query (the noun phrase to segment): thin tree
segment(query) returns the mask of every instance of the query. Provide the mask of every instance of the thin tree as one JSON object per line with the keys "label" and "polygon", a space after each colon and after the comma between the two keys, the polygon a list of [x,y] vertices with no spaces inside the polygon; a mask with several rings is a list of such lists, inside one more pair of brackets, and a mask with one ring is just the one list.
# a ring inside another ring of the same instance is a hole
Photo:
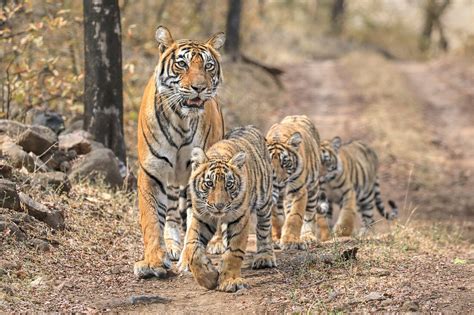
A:
{"label": "thin tree", "polygon": [[122,162],[126,163],[126,155],[123,131],[122,59],[121,46],[121,36],[120,13],[118,0],[83,0],[84,14],[85,65],[85,81],[84,100],[85,106],[84,129],[94,135],[95,139],[114,151],[116,155]]}
{"label": "thin tree", "polygon": [[445,51],[448,49],[448,43],[441,20],[442,15],[443,15],[450,3],[450,0],[426,0],[423,10],[424,10],[424,23],[422,32],[420,38],[419,46],[422,51],[425,51],[431,47],[432,34],[435,29],[438,31],[439,37],[439,42],[438,44],[439,48]]}
{"label": "thin tree", "polygon": [[331,8],[331,31],[336,34],[340,34],[342,32],[344,23],[345,7],[346,5],[345,0],[333,0],[333,2]]}
{"label": "thin tree", "polygon": [[240,28],[242,4],[241,0],[228,0],[228,6],[229,4],[228,10],[226,28],[226,40],[224,48],[226,52],[231,58],[234,62],[240,58]]}

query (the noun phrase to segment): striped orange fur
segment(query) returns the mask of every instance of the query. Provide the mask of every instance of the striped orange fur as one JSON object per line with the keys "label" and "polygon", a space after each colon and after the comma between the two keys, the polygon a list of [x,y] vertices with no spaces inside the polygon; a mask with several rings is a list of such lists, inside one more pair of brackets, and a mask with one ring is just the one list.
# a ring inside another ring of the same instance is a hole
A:
{"label": "striped orange fur", "polygon": [[144,245],[144,256],[142,260],[135,263],[134,272],[138,277],[164,277],[170,265],[170,259],[175,260],[180,256],[181,248],[179,226],[180,218],[178,207],[179,188],[187,185],[191,170],[191,150],[195,147],[206,149],[223,137],[224,125],[221,110],[215,99],[218,86],[222,79],[222,73],[218,49],[223,46],[225,38],[223,33],[218,33],[205,42],[190,40],[174,40],[169,31],[165,27],[159,26],[156,32],[156,38],[159,44],[160,55],[158,64],[146,87],[141,104],[138,122],[138,158],[139,164],[138,187],[138,197],[141,227]]}

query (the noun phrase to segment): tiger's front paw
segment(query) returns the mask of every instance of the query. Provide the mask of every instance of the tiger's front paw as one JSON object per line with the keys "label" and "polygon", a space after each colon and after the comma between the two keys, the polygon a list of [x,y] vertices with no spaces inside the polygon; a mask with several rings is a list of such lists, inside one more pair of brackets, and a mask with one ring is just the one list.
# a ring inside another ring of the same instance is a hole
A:
{"label": "tiger's front paw", "polygon": [[228,292],[232,293],[245,288],[249,288],[249,285],[247,281],[240,277],[236,278],[232,278],[224,279],[219,283],[218,289],[219,291]]}
{"label": "tiger's front paw", "polygon": [[222,239],[211,239],[207,246],[207,252],[210,254],[223,254],[225,251],[225,247],[222,241]]}
{"label": "tiger's front paw", "polygon": [[179,273],[183,274],[184,275],[188,275],[190,274],[189,261],[188,261],[186,256],[185,255],[185,251],[183,250],[177,265]]}
{"label": "tiger's front paw", "polygon": [[198,284],[210,290],[214,289],[217,287],[219,279],[219,273],[217,269],[213,266],[211,260],[205,255],[204,248],[199,248],[195,251],[193,247],[187,247],[185,255],[188,257],[189,267],[194,277]]}
{"label": "tiger's front paw", "polygon": [[340,225],[336,224],[336,225],[334,228],[334,234],[336,237],[340,237],[351,236],[352,234],[353,228],[345,226],[341,224]]}
{"label": "tiger's front paw", "polygon": [[167,270],[168,270],[170,266],[165,266],[167,265],[157,262],[149,262],[145,260],[137,261],[134,265],[134,274],[139,278],[144,279],[154,277],[160,278],[161,279],[166,277],[167,275]]}
{"label": "tiger's front paw", "polygon": [[262,254],[257,254],[252,264],[252,268],[255,269],[272,268],[277,266],[276,260],[274,254],[272,253],[260,253]]}
{"label": "tiger's front paw", "polygon": [[301,250],[306,250],[307,248],[307,244],[304,242],[300,240],[296,240],[298,241],[285,241],[287,242],[282,241],[280,242],[280,246],[282,250],[294,250],[292,249]]}
{"label": "tiger's front paw", "polygon": [[169,258],[173,261],[178,261],[180,257],[182,250],[181,246],[177,243],[171,242],[166,244],[166,247]]}
{"label": "tiger's front paw", "polygon": [[307,233],[303,235],[302,234],[301,239],[304,243],[309,244],[317,243],[318,239],[317,238],[314,234],[310,233]]}

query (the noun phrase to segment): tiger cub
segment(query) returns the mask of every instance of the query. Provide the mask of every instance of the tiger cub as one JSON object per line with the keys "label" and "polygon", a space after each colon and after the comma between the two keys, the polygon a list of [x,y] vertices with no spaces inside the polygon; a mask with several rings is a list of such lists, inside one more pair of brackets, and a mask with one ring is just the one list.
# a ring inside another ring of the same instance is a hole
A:
{"label": "tiger cub", "polygon": [[[316,128],[307,116],[300,116],[288,116],[279,123],[274,124],[269,130],[266,136],[267,144],[273,169],[273,197],[275,205],[272,214],[272,234],[274,242],[280,242],[281,249],[288,249],[292,248],[301,249],[306,249],[306,242],[316,240],[314,229],[315,220],[320,227],[320,236],[323,241],[329,238],[329,230],[327,224],[319,224],[321,220],[325,222],[325,217],[317,211],[318,207],[318,200],[319,180],[321,164],[320,159],[320,137]],[[284,202],[287,209],[285,218]]]}
{"label": "tiger cub", "polygon": [[361,232],[365,232],[374,224],[373,213],[374,203],[382,217],[391,220],[395,219],[398,215],[398,210],[395,203],[389,199],[389,204],[393,210],[390,213],[385,211],[384,205],[382,199],[377,175],[378,163],[378,159],[375,151],[365,144],[359,141],[355,141],[342,145],[341,137],[336,137],[329,141],[323,141],[321,144],[321,158],[326,174],[320,178],[322,191],[326,194],[329,201],[329,206],[328,215],[331,216],[332,212],[331,202],[339,204],[341,210],[336,224],[334,227],[334,232],[336,236],[349,236],[352,234],[354,227],[356,212],[360,211],[364,226]]}
{"label": "tiger cub", "polygon": [[[199,147],[192,149],[192,171],[190,181],[190,188],[193,213],[190,225],[186,237],[186,242],[183,259],[188,265],[194,277],[199,284],[209,289],[216,288],[221,291],[234,292],[247,286],[247,282],[241,277],[241,267],[244,259],[249,231],[251,213],[256,212],[257,218],[256,234],[257,238],[257,253],[253,261],[252,268],[276,267],[271,237],[272,179],[272,172],[269,155],[266,149],[265,140],[257,128],[250,126],[233,129],[226,134],[223,140],[218,142],[209,148],[206,153]],[[215,269],[210,260],[206,255],[206,246],[216,231],[219,224],[221,226],[225,246],[220,273]]]}

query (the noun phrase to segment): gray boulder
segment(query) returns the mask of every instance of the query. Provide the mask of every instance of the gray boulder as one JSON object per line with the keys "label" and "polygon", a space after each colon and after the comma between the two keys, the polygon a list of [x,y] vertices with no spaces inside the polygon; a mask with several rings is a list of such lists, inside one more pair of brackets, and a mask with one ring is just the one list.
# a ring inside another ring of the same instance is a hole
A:
{"label": "gray boulder", "polygon": [[76,151],[77,154],[81,155],[89,153],[92,149],[91,141],[92,135],[86,131],[82,130],[78,130],[71,133],[59,135],[59,149],[64,151],[68,151],[72,150]]}
{"label": "gray boulder", "polygon": [[18,137],[17,144],[21,146],[26,152],[32,152],[37,155],[40,156],[48,151],[53,151],[57,148],[54,147],[56,142],[54,138],[49,137],[35,131],[31,129],[27,129],[21,133]]}
{"label": "gray boulder", "polygon": [[21,192],[20,191],[19,196],[22,209],[35,218],[47,224],[52,228],[61,230],[65,228],[64,213],[61,211],[53,209],[51,210],[44,205],[35,201],[27,195]]}
{"label": "gray boulder", "polygon": [[5,179],[0,179],[0,207],[3,208],[12,209],[17,211],[21,210],[20,205],[20,201],[19,196],[16,189],[16,185],[15,183]]}
{"label": "gray boulder", "polygon": [[8,120],[4,119],[0,119],[0,134],[6,134],[12,138],[15,138],[25,131],[25,130],[30,129],[37,133],[41,135],[53,143],[57,141],[57,136],[54,131],[49,128],[42,126],[31,126],[22,124],[16,121]]}
{"label": "gray boulder", "polygon": [[122,186],[123,180],[120,171],[119,162],[112,150],[105,148],[100,148],[92,151],[86,155],[82,156],[80,159],[76,160],[68,177],[72,180],[79,180],[88,179],[94,181],[98,181],[103,180],[107,184],[115,188]]}

